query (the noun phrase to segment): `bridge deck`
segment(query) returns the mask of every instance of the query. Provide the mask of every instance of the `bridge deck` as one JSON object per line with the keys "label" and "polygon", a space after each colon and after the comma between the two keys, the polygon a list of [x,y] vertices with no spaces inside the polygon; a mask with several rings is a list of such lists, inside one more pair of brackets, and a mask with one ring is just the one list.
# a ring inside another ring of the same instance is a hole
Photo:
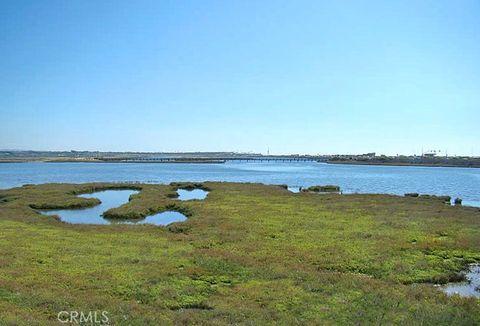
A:
{"label": "bridge deck", "polygon": [[137,158],[129,157],[120,158],[122,157],[118,157],[114,158],[99,158],[104,161],[119,162],[164,162],[218,162],[232,161],[259,162],[316,162],[321,160],[320,158],[310,157],[217,157],[213,158],[199,157],[192,158],[176,157],[165,158],[141,157]]}

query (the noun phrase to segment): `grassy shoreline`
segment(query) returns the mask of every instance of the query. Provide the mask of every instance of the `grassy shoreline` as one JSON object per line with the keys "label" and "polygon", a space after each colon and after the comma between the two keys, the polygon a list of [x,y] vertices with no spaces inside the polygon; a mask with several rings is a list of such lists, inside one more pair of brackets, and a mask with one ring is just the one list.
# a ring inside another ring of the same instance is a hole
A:
{"label": "grassy shoreline", "polygon": [[[199,185],[211,191],[206,200],[180,201],[175,199],[175,189],[200,186],[186,183],[167,185],[143,184],[111,184],[107,183],[31,185],[0,191],[0,312],[0,323],[57,325],[56,316],[60,310],[108,311],[111,322],[117,325],[181,324],[374,324],[391,323],[418,324],[480,324],[480,300],[446,296],[431,285],[457,279],[458,274],[468,263],[480,262],[480,209],[448,206],[435,199],[402,197],[392,195],[291,193],[282,187],[239,183],[206,182]],[[173,207],[189,211],[188,221],[163,227],[147,225],[71,225],[37,213],[34,208],[45,207],[62,208],[92,206],[96,201],[74,196],[105,189],[135,189],[141,192],[131,197],[128,203],[111,211],[118,218],[139,218]]]}

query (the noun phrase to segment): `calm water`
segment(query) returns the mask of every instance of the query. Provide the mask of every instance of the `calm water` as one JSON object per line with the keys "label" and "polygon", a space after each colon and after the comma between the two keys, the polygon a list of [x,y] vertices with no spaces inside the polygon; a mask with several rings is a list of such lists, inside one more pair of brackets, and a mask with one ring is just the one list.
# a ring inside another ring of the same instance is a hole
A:
{"label": "calm water", "polygon": [[181,200],[192,200],[194,199],[201,200],[205,199],[209,192],[201,189],[186,190],[184,189],[178,189],[177,192],[179,195],[178,199]]}
{"label": "calm water", "polygon": [[131,194],[139,193],[137,191],[129,190],[109,190],[105,191],[101,191],[90,194],[85,194],[79,195],[79,197],[88,198],[97,198],[101,200],[101,204],[93,207],[81,209],[49,210],[43,211],[41,212],[47,215],[58,215],[62,221],[75,224],[145,224],[166,225],[172,223],[186,220],[186,216],[178,212],[172,211],[168,211],[149,216],[144,219],[138,221],[126,220],[108,220],[102,217],[103,212],[109,209],[119,206],[129,201],[128,200]]}
{"label": "calm water", "polygon": [[442,287],[442,290],[449,295],[453,295],[457,294],[461,296],[467,296],[480,297],[480,265],[473,264],[470,267],[466,275],[466,281],[457,283],[450,283]]}
{"label": "calm water", "polygon": [[114,163],[0,163],[0,188],[8,188],[28,183],[64,182],[73,183],[94,182],[118,182],[133,181],[157,183],[168,183],[176,181],[190,181],[194,182],[215,181],[258,182],[269,184],[286,184],[292,187],[317,185],[318,184],[339,184],[345,193],[386,193],[402,195],[407,192],[413,192],[461,197],[464,205],[480,206],[480,169],[466,168],[370,166],[342,165],[334,165],[310,162],[294,163],[260,163],[228,162],[224,164],[186,164]]}

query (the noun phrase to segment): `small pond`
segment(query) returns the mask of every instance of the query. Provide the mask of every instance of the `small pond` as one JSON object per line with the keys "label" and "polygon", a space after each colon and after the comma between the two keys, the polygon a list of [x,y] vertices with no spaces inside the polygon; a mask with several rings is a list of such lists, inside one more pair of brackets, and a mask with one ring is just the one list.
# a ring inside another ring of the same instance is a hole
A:
{"label": "small pond", "polygon": [[105,219],[102,215],[104,212],[112,208],[118,207],[127,202],[131,195],[138,193],[138,191],[130,190],[108,190],[87,194],[78,195],[79,197],[88,198],[98,198],[101,202],[101,204],[91,207],[79,209],[44,210],[40,211],[44,214],[49,215],[58,215],[62,221],[74,224],[145,224],[166,225],[172,223],[186,220],[186,216],[178,212],[172,211],[168,211],[148,216],[144,219],[140,220],[113,220]]}
{"label": "small pond", "polygon": [[440,287],[442,291],[443,291],[448,295],[457,295],[471,297],[480,297],[480,264],[471,264],[465,276],[466,281],[462,282],[449,283]]}
{"label": "small pond", "polygon": [[188,200],[194,200],[192,199],[202,200],[206,198],[209,192],[202,189],[196,189],[190,190],[182,189],[178,189],[177,192],[179,195],[178,199],[183,201]]}
{"label": "small pond", "polygon": [[287,187],[288,191],[295,193],[299,193],[301,189],[301,187],[297,186],[289,186]]}

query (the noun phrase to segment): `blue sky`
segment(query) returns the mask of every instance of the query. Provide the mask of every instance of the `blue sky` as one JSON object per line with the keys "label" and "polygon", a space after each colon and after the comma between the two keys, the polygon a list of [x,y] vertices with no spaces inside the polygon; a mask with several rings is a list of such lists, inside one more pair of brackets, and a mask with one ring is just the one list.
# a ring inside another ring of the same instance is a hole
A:
{"label": "blue sky", "polygon": [[283,153],[363,153],[409,154],[431,149],[448,150],[449,154],[480,155],[480,1],[121,1],[0,1],[0,148],[54,150],[183,151],[245,151]]}

